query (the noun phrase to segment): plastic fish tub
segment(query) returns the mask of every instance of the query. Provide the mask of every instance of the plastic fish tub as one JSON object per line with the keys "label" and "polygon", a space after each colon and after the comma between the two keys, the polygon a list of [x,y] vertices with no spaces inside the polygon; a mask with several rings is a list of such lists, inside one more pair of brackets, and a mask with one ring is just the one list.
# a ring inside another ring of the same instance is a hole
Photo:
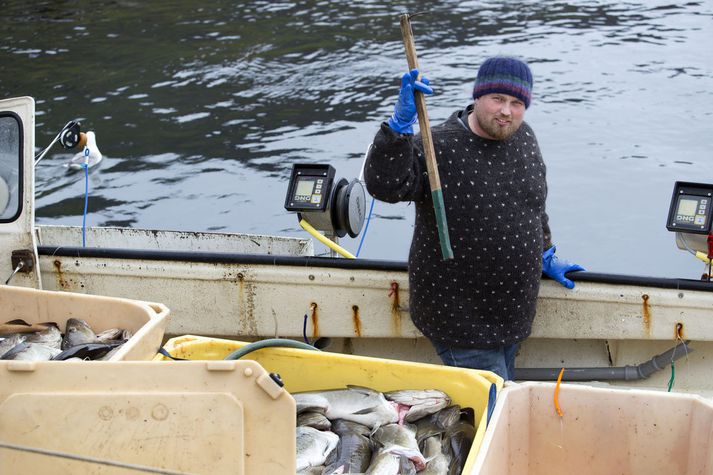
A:
{"label": "plastic fish tub", "polygon": [[133,335],[110,359],[111,361],[128,360],[151,360],[161,346],[169,316],[169,309],[161,304],[120,298],[97,296],[66,292],[48,291],[20,287],[0,286],[0,312],[2,323],[20,318],[28,323],[56,322],[63,333],[68,319],[77,318],[85,320],[95,333],[114,328],[122,328],[130,330]]}
{"label": "plastic fish tub", "polygon": [[472,473],[482,475],[560,475],[576,473],[582,475],[644,474],[649,475],[674,475],[713,474],[713,403],[697,395],[631,389],[614,389],[562,383],[557,397],[562,417],[557,414],[554,402],[555,383],[523,383],[506,386],[500,393]]}
{"label": "plastic fish tub", "polygon": [[[474,440],[462,473],[470,473],[477,453],[483,439],[487,423],[487,411],[491,386],[499,390],[503,384],[503,379],[491,372],[385,359],[288,348],[264,348],[250,353],[241,359],[255,360],[268,371],[279,374],[289,392],[297,392],[341,388],[351,385],[369,387],[378,391],[388,391],[402,389],[425,389],[434,388],[446,392],[456,404],[474,409],[477,426]],[[188,335],[170,339],[164,347],[172,356],[192,360],[221,360],[230,353],[249,343],[236,341]],[[157,355],[156,360],[168,360],[165,356]],[[273,446],[273,450],[282,451],[283,447]],[[294,437],[294,426],[291,433]]]}
{"label": "plastic fish tub", "polygon": [[119,362],[51,362],[9,361],[0,367],[0,474],[51,474],[55,475],[160,473],[167,474],[295,474],[295,400],[255,361],[236,361],[186,362],[123,361]]}

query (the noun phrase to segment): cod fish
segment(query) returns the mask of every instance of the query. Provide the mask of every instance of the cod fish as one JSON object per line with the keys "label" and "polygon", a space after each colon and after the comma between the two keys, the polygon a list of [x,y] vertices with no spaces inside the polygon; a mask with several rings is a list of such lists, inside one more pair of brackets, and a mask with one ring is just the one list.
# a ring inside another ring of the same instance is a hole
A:
{"label": "cod fish", "polygon": [[375,430],[371,437],[372,441],[382,447],[380,451],[388,452],[405,457],[414,463],[416,470],[419,471],[425,467],[426,461],[423,455],[420,451],[416,439],[416,430],[415,426],[407,424],[403,425],[393,423],[382,426]]}
{"label": "cod fish", "polygon": [[4,355],[9,351],[18,345],[26,340],[25,336],[21,334],[11,334],[13,335],[8,335],[0,341],[0,359],[3,359]]}
{"label": "cod fish", "polygon": [[417,475],[417,470],[415,464],[409,459],[403,456],[399,456],[399,475]]}
{"label": "cod fish", "polygon": [[364,475],[399,475],[400,467],[400,457],[395,454],[381,450],[374,457]]}
{"label": "cod fish", "polygon": [[301,393],[297,393],[293,394],[296,404],[296,413],[299,415],[305,412],[314,412],[324,414],[329,406],[328,400],[320,392],[305,392]]}
{"label": "cod fish", "polygon": [[363,473],[369,466],[372,455],[372,451],[369,436],[371,431],[367,426],[353,422],[340,419],[336,419],[332,425],[332,431],[339,436],[339,442],[335,450],[331,453],[326,462],[326,466],[323,475],[333,474]]}
{"label": "cod fish", "polygon": [[447,429],[445,434],[445,438],[448,442],[448,453],[451,458],[451,463],[448,474],[456,475],[461,473],[471,447],[475,434],[475,430],[474,426],[464,421],[459,421]]}
{"label": "cod fish", "polygon": [[109,342],[120,340],[129,340],[132,336],[132,332],[128,330],[124,329],[117,328],[113,328],[101,332],[96,335],[97,340],[104,343]]}
{"label": "cod fish", "polygon": [[314,412],[303,412],[297,416],[297,426],[309,426],[321,431],[327,431],[331,429],[332,423],[322,413]]}
{"label": "cod fish", "polygon": [[26,342],[31,343],[38,343],[52,348],[59,349],[61,348],[62,338],[62,334],[56,324],[47,324],[45,329],[39,332],[26,334]]}
{"label": "cod fish", "polygon": [[436,435],[425,439],[423,445],[423,454],[428,461],[424,470],[420,472],[420,475],[447,475],[449,471],[450,461],[450,455],[444,454],[442,448],[443,442],[440,435]]}
{"label": "cod fish", "polygon": [[297,475],[322,475],[323,470],[325,466],[318,466],[314,467],[310,467],[304,470],[299,471],[298,470]]}
{"label": "cod fish", "polygon": [[111,359],[121,348],[121,345],[115,347],[102,356],[98,358],[94,358],[95,360],[100,361],[107,361]]}
{"label": "cod fish", "polygon": [[442,391],[434,389],[429,389],[425,390],[402,390],[392,391],[385,393],[385,398],[398,404],[399,416],[399,422],[405,421],[412,422],[439,411],[449,405],[451,401],[447,394]]}
{"label": "cod fish", "polygon": [[324,407],[326,401],[325,415],[329,420],[343,419],[365,425],[372,429],[379,426],[398,421],[398,416],[395,405],[386,400],[384,394],[368,388],[350,387],[346,389],[329,390],[316,392],[308,392],[292,394],[297,403],[298,411],[300,407]]}
{"label": "cod fish", "polygon": [[337,445],[339,438],[336,434],[326,431],[320,431],[311,427],[299,426],[296,430],[296,471],[303,471],[313,467],[317,467],[323,465],[328,456]]}
{"label": "cod fish", "polygon": [[63,340],[62,339],[61,349],[66,350],[74,346],[90,343],[97,343],[98,341],[97,337],[86,321],[74,318],[69,318],[66,324],[66,328]]}
{"label": "cod fish", "polygon": [[461,408],[457,404],[443,409],[431,415],[418,420],[415,423],[417,430],[416,439],[420,447],[423,440],[433,436],[443,434],[449,427],[457,422],[460,418]]}
{"label": "cod fish", "polygon": [[56,348],[52,348],[41,344],[22,342],[5,353],[1,359],[6,360],[43,361],[48,361],[61,352],[61,350]]}
{"label": "cod fish", "polygon": [[84,360],[88,359],[92,360],[99,359],[114,349],[122,345],[124,342],[117,342],[113,343],[89,343],[77,345],[71,347],[58,353],[52,358],[55,360],[60,361],[75,357]]}

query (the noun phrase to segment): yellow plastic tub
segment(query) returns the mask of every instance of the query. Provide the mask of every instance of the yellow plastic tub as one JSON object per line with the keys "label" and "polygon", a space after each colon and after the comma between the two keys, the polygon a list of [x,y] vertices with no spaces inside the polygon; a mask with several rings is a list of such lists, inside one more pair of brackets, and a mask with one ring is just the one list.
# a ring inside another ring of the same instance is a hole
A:
{"label": "yellow plastic tub", "polygon": [[0,286],[0,318],[5,322],[20,318],[30,324],[48,322],[54,322],[58,324],[61,331],[65,331],[66,322],[71,318],[79,318],[85,320],[95,333],[114,328],[129,329],[134,334],[110,359],[111,361],[128,360],[151,360],[160,346],[168,323],[169,309],[162,304],[119,298],[6,286]]}
{"label": "yellow plastic tub", "polygon": [[[246,355],[243,359],[254,360],[270,372],[279,373],[288,391],[293,392],[332,389],[353,385],[369,387],[379,391],[388,391],[400,389],[423,389],[436,388],[449,394],[454,403],[474,410],[478,425],[473,444],[462,473],[470,473],[485,433],[490,388],[493,384],[499,392],[504,380],[492,372],[394,360],[287,348],[264,348]],[[221,360],[238,348],[245,346],[245,342],[188,335],[170,339],[164,347],[172,356],[192,360]],[[157,354],[156,360],[168,360],[169,358]]]}

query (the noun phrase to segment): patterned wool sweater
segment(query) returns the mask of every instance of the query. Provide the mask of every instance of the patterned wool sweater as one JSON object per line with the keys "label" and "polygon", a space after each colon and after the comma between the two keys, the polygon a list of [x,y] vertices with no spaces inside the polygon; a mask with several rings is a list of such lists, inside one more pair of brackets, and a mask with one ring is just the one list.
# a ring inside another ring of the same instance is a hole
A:
{"label": "patterned wool sweater", "polygon": [[411,201],[415,203],[415,225],[409,258],[410,313],[415,326],[431,340],[442,345],[469,348],[489,348],[521,342],[530,335],[540,283],[543,251],[552,245],[545,209],[546,189],[545,168],[534,132],[524,121],[515,135],[504,141],[484,139],[473,133],[460,119],[467,121],[467,111],[457,111],[448,120],[432,129],[454,259],[443,261],[420,135],[400,135],[383,123],[375,138],[365,166],[365,179],[368,191],[377,199],[388,202]]}

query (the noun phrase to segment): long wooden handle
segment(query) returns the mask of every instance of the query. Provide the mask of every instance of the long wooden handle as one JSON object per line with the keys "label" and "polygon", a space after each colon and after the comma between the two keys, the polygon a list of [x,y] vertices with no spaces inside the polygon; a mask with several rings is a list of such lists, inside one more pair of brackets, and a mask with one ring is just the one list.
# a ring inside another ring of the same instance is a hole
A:
{"label": "long wooden handle", "polygon": [[[441,249],[444,260],[452,259],[454,255],[451,247],[443,197],[431,132],[426,106],[424,94],[419,91],[414,91],[414,95],[425,156],[427,169],[437,225]],[[412,31],[408,14],[401,14],[400,23],[409,69],[419,68]]]}

